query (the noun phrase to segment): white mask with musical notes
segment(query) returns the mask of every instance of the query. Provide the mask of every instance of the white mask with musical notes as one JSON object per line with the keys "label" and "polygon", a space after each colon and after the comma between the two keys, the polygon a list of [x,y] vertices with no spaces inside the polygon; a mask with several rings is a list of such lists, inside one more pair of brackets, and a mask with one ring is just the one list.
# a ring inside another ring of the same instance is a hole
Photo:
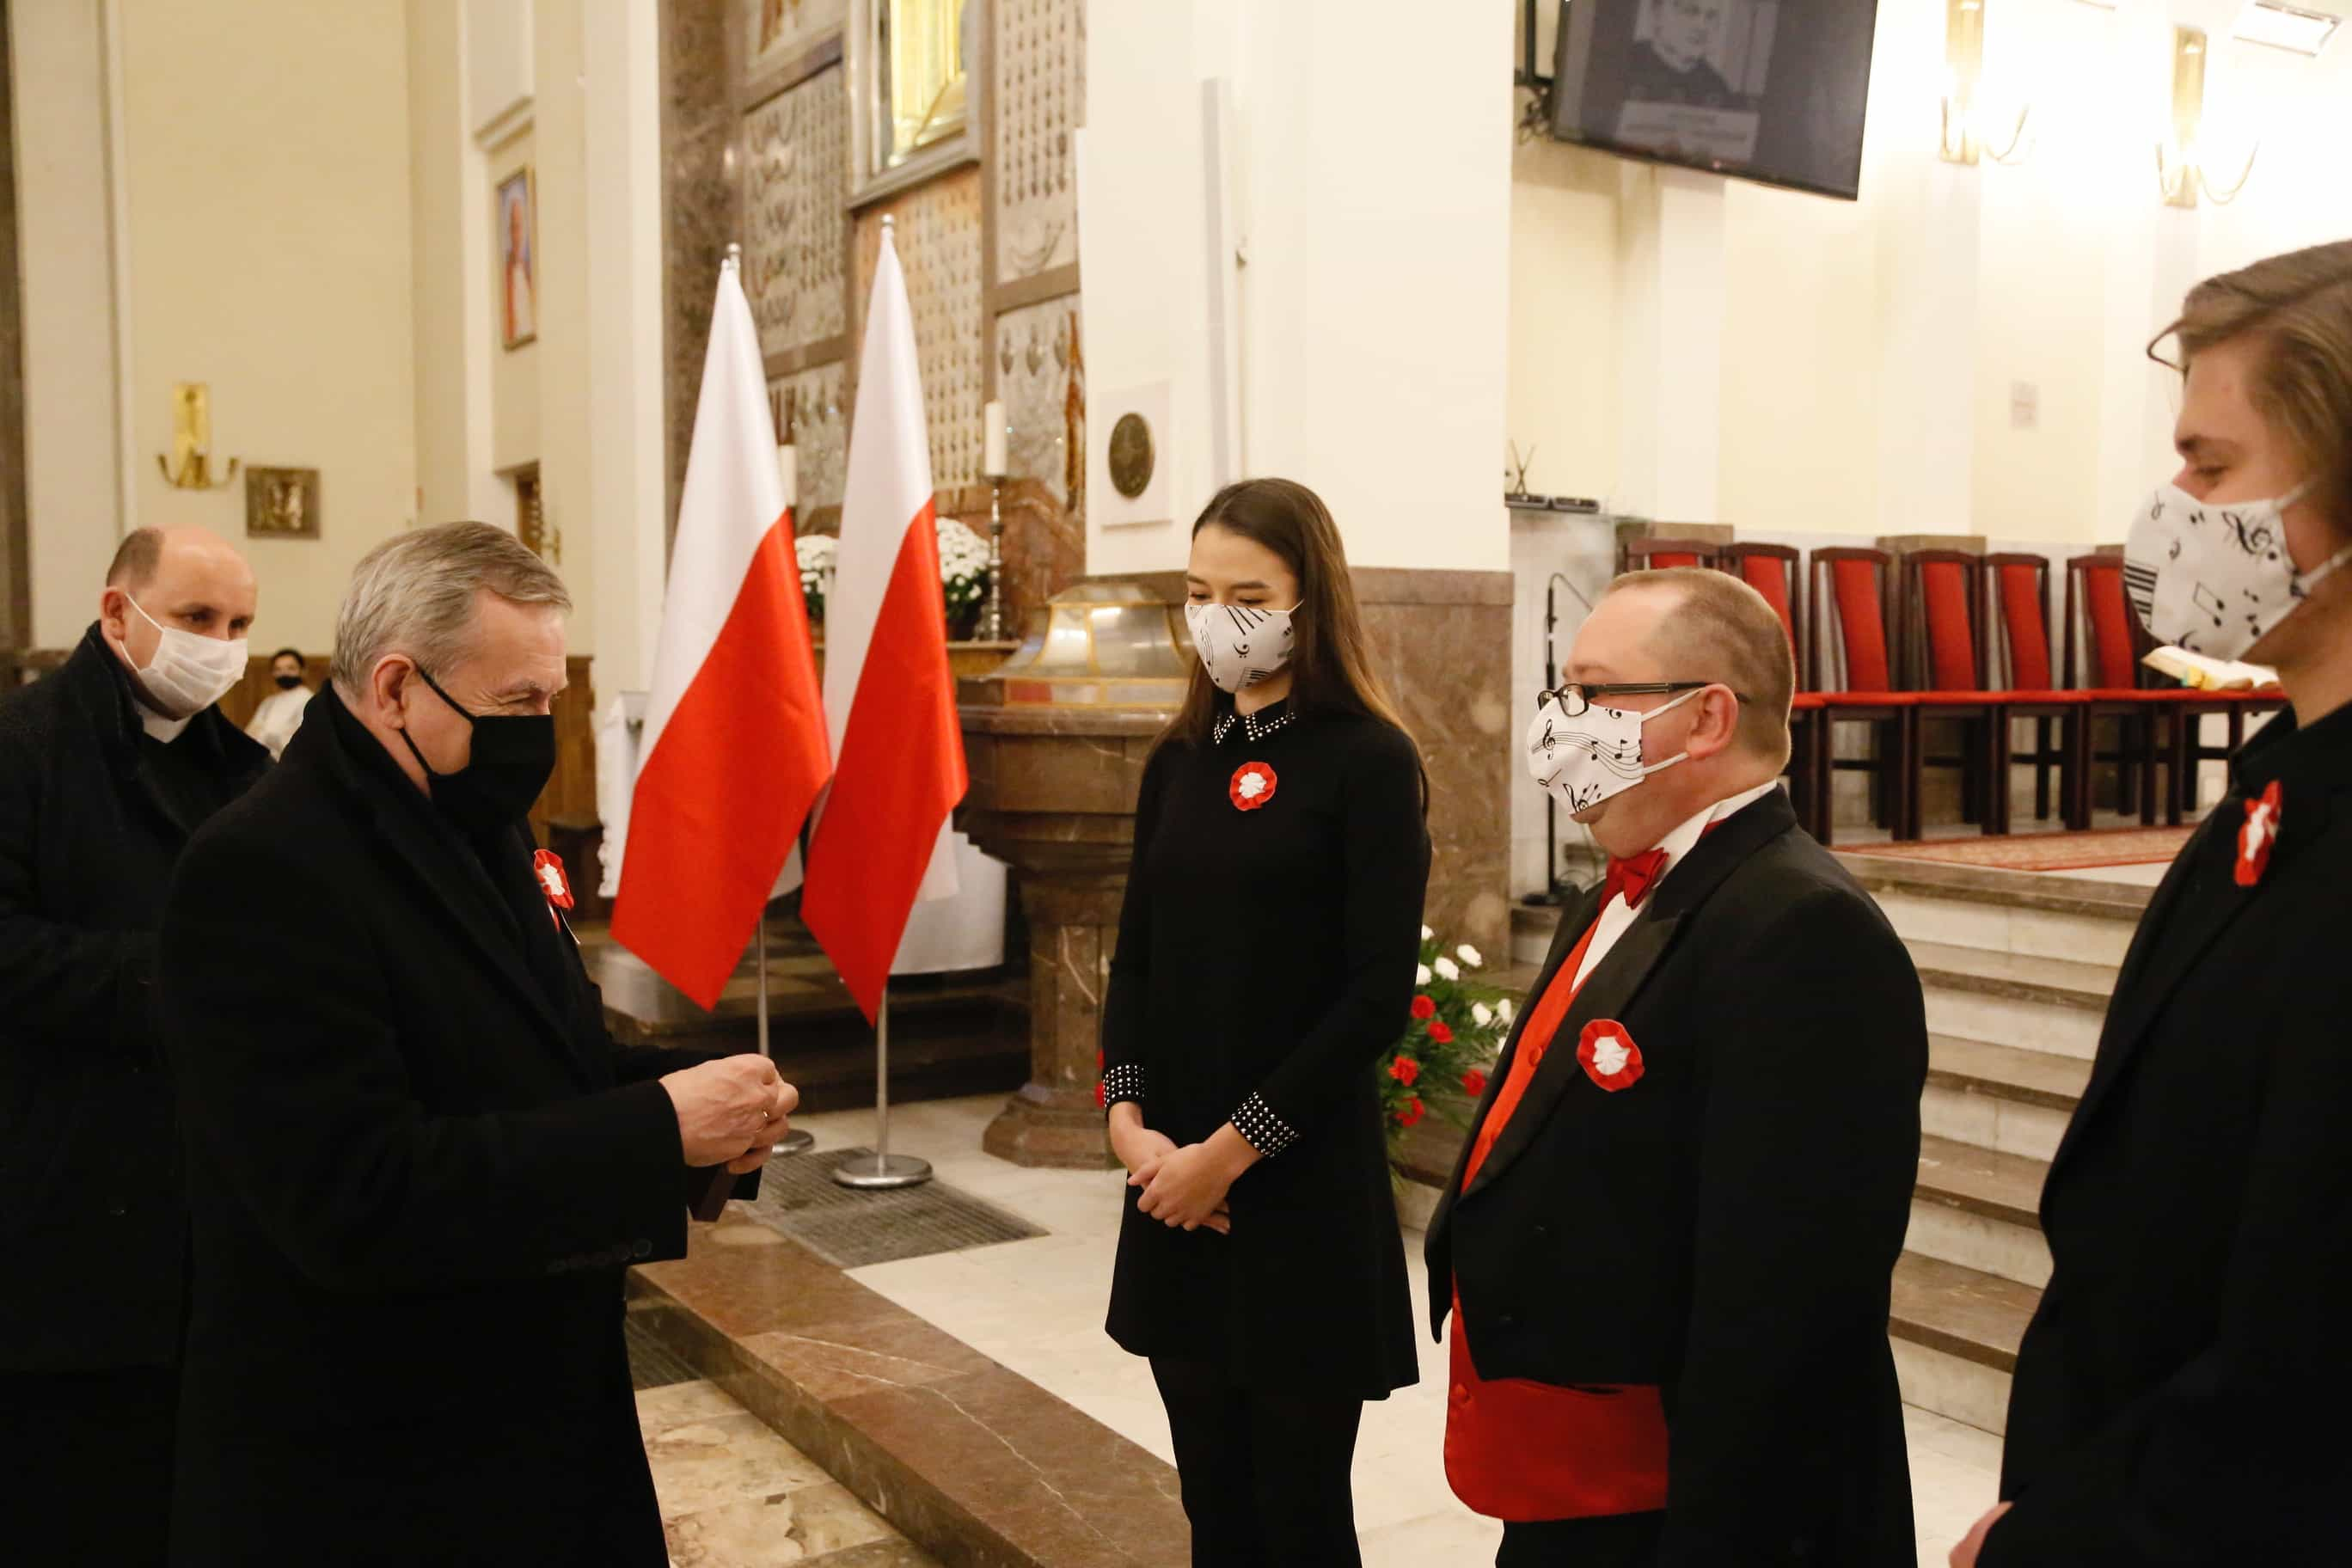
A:
{"label": "white mask with musical notes", "polygon": [[2227,661],[2241,658],[2300,605],[2314,586],[2352,558],[2352,547],[2340,551],[2309,573],[2299,574],[2287,550],[2284,513],[2311,489],[2307,483],[2275,500],[2207,503],[2171,484],[2158,487],[2135,515],[2125,547],[2123,578],[2127,597],[2144,626],[2159,642]]}
{"label": "white mask with musical notes", "polygon": [[1593,704],[1573,718],[1562,717],[1556,702],[1546,698],[1526,733],[1528,766],[1531,776],[1572,813],[1584,812],[1640,784],[1649,775],[1685,760],[1686,752],[1651,765],[1643,760],[1642,729],[1645,722],[1701,694],[1699,689],[1685,692],[1646,713]]}

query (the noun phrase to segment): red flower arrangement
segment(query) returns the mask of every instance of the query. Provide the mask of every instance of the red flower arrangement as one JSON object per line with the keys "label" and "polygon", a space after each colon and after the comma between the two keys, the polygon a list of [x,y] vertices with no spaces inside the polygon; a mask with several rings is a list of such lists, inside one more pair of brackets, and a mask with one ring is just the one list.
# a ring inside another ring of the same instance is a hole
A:
{"label": "red flower arrangement", "polygon": [[1229,798],[1237,809],[1245,812],[1260,809],[1274,798],[1278,786],[1278,779],[1274,770],[1263,763],[1250,762],[1244,764],[1234,773],[1229,787]]}
{"label": "red flower arrangement", "polygon": [[1484,967],[1484,959],[1475,947],[1444,945],[1424,926],[1413,994],[1402,1033],[1376,1066],[1383,1118],[1392,1145],[1433,1112],[1451,1124],[1465,1126],[1471,1107],[1486,1088],[1486,1074],[1512,1025],[1514,1008],[1499,989],[1476,983],[1471,973]]}

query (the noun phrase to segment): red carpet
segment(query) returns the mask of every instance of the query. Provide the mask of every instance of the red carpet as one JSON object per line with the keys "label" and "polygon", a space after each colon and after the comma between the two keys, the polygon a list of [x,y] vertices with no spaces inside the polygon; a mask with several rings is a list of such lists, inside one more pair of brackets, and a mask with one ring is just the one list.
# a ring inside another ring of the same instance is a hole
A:
{"label": "red carpet", "polygon": [[2194,830],[2183,827],[2129,828],[1864,846],[1837,845],[1839,852],[1984,868],[2042,872],[2073,870],[2171,861]]}

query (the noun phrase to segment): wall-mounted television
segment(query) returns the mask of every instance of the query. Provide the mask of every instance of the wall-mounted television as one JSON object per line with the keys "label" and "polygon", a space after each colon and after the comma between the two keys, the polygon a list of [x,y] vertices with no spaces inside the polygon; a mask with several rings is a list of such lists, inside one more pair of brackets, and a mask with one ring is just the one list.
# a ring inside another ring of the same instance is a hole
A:
{"label": "wall-mounted television", "polygon": [[1550,100],[1552,135],[1630,156],[1847,199],[1857,198],[1877,0],[1561,0]]}

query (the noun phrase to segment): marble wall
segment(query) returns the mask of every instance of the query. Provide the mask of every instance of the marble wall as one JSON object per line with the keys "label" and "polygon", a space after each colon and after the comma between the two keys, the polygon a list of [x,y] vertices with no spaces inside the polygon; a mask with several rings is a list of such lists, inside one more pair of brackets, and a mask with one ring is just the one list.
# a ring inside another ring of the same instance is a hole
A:
{"label": "marble wall", "polygon": [[733,89],[740,0],[661,0],[661,37],[666,427],[668,439],[667,515],[673,530],[701,376],[718,277],[729,243],[740,243],[743,231],[744,190]]}

